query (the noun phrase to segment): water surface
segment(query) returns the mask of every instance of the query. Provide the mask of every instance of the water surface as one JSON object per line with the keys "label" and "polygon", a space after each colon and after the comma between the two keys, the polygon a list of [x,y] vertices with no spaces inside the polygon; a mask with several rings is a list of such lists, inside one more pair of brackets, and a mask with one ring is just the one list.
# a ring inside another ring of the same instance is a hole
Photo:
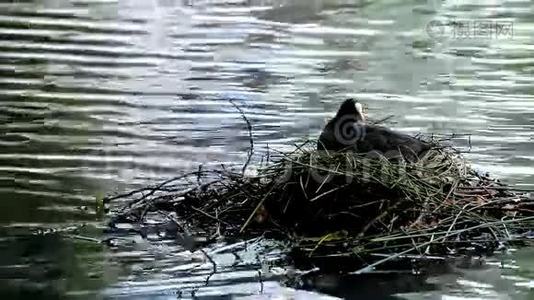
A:
{"label": "water surface", "polygon": [[[0,207],[1,241],[0,281],[6,296],[53,297],[135,296],[174,299],[181,293],[187,298],[211,271],[203,255],[190,255],[174,242],[140,241],[109,247],[47,231],[53,229],[88,236],[98,236],[103,222],[95,209],[95,197],[160,181],[202,165],[239,164],[245,160],[249,143],[246,127],[230,100],[241,106],[253,125],[256,151],[261,154],[268,146],[283,150],[304,137],[316,135],[344,97],[354,97],[367,104],[369,116],[378,119],[394,114],[391,127],[413,134],[467,134],[454,140],[476,167],[487,171],[522,189],[534,189],[533,149],[534,89],[534,9],[530,1],[343,1],[339,0],[249,1],[80,1],[0,1]],[[534,277],[528,249],[516,255],[505,254],[480,268],[461,268],[449,275],[432,278],[401,293],[415,299],[430,295],[447,295],[449,299],[528,298]],[[257,273],[262,267],[248,248],[243,253],[253,256],[236,267],[226,253],[216,256],[222,267],[208,286],[199,290],[197,296],[224,295],[290,295],[320,298],[319,294],[305,294],[281,287],[275,275],[259,288]],[[270,248],[258,241],[258,249],[251,251],[269,257]],[[474,29],[486,23],[491,27],[489,34]],[[400,290],[382,281],[392,294]]]}

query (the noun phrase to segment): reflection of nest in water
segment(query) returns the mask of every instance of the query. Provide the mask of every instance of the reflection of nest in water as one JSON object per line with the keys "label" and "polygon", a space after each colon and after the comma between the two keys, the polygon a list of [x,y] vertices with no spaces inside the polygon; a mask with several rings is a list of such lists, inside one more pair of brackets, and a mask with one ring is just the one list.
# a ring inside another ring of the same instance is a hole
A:
{"label": "reflection of nest in water", "polygon": [[[329,153],[312,150],[308,142],[290,153],[277,153],[276,158],[268,157],[256,176],[245,176],[240,173],[224,170],[200,170],[167,181],[154,187],[149,187],[107,199],[127,199],[128,203],[114,218],[112,224],[126,222],[147,223],[153,214],[162,214],[173,223],[181,235],[212,241],[220,236],[242,238],[265,234],[290,241],[294,251],[311,260],[352,259],[363,266],[374,261],[373,266],[389,259],[407,254],[440,256],[458,253],[488,253],[510,240],[532,220],[529,202],[497,181],[477,173],[470,168],[459,154],[451,149],[433,149],[417,163],[402,164],[379,157],[370,158],[366,156],[347,152]],[[382,257],[378,262],[371,257]]]}

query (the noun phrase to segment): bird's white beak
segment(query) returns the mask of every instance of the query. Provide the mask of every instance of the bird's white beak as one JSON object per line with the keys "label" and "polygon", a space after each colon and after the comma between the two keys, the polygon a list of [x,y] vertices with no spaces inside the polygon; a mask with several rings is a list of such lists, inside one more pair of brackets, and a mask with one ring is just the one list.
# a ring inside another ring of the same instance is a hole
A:
{"label": "bird's white beak", "polygon": [[355,107],[361,118],[361,121],[362,123],[365,122],[365,117],[363,112],[363,108],[361,104],[362,103],[355,103]]}

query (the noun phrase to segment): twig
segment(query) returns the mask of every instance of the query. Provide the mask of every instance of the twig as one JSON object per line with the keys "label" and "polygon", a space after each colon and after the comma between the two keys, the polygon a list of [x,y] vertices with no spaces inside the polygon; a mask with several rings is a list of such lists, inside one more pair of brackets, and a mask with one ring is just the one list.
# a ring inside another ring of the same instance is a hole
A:
{"label": "twig", "polygon": [[372,125],[375,125],[383,123],[388,120],[394,117],[394,115],[390,115],[388,116],[383,118],[376,121],[371,122]]}
{"label": "twig", "polygon": [[246,169],[248,166],[251,160],[254,150],[254,144],[252,131],[253,129],[251,123],[247,117],[246,116],[244,112],[238,105],[233,102],[233,100],[229,100],[229,101],[239,112],[246,123],[249,136],[250,147],[249,147],[247,160],[242,168],[242,174],[245,174]]}
{"label": "twig", "polygon": [[254,217],[259,209],[263,204],[272,191],[275,186],[276,185],[272,185],[270,189],[265,195],[258,203],[257,205],[248,218],[241,228],[239,232],[242,233],[247,226],[248,226],[250,222]]}
{"label": "twig", "polygon": [[383,212],[374,218],[367,224],[365,225],[358,235],[359,237],[363,237],[364,235],[370,227],[387,215],[392,210],[399,206],[403,201],[399,200],[398,202],[384,210]]}
{"label": "twig", "polygon": [[[451,235],[459,234],[477,229],[495,225],[508,223],[521,222],[532,220],[534,220],[534,217],[524,217],[526,218],[519,219],[500,221],[493,222],[485,224],[481,224],[467,228],[463,229],[457,230],[451,233],[447,233],[444,235],[435,239],[415,246],[399,253],[394,254],[388,257],[371,264],[350,274],[360,274],[365,273],[377,266],[391,260],[398,258],[398,257],[409,253],[422,247],[438,242],[443,241]],[[407,238],[412,238],[408,236]]]}
{"label": "twig", "polygon": [[208,286],[210,278],[215,274],[217,273],[217,265],[215,262],[207,252],[203,249],[199,249],[200,252],[202,252],[212,265],[213,267],[212,271],[208,276],[205,281],[205,286]]}
{"label": "twig", "polygon": [[67,234],[69,235],[62,235],[68,238],[84,241],[96,243],[100,244],[104,241],[95,238],[79,235],[73,235]]}
{"label": "twig", "polygon": [[262,274],[261,270],[258,270],[258,277],[260,285],[260,289],[259,293],[262,294],[263,294],[264,289],[264,285],[263,281]]}

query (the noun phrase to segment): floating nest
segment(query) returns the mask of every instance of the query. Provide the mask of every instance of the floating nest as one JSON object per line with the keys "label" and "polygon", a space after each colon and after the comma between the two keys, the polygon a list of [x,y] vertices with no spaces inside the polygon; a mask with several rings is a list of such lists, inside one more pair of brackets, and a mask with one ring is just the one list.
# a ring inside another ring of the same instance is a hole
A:
{"label": "floating nest", "polygon": [[304,259],[314,265],[332,266],[332,261],[350,259],[352,264],[343,264],[349,271],[364,272],[395,258],[441,256],[490,253],[510,243],[523,241],[534,220],[533,203],[524,193],[515,192],[497,180],[473,170],[462,156],[452,148],[436,146],[413,164],[380,156],[345,152],[315,151],[315,142],[305,142],[290,153],[272,152],[264,157],[256,175],[244,175],[244,170],[234,171],[225,169],[209,170],[201,169],[169,180],[157,185],[106,198],[107,202],[123,200],[122,210],[115,212],[110,227],[126,222],[155,227],[168,224],[162,231],[168,231],[170,221],[179,235],[190,237],[199,245],[214,241],[220,237],[242,239],[263,235],[287,241],[295,258]]}

